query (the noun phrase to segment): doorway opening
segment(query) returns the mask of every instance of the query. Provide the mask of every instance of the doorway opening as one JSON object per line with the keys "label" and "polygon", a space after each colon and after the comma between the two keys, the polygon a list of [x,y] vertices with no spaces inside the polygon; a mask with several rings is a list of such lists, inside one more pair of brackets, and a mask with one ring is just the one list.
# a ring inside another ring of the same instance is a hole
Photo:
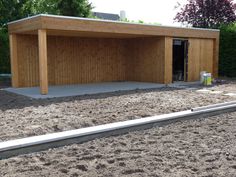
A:
{"label": "doorway opening", "polygon": [[172,77],[173,82],[178,81],[187,81],[188,77],[188,40],[178,39],[174,39],[173,42],[173,79]]}

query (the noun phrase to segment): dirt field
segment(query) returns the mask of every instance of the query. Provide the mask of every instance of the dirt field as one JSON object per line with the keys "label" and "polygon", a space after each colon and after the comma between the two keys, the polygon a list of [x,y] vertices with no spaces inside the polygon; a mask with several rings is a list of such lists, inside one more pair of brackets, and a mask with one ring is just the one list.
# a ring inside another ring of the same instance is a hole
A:
{"label": "dirt field", "polygon": [[212,90],[222,90],[224,93],[215,94],[196,92],[197,88],[183,89],[171,88],[167,88],[151,90],[143,90],[105,94],[89,96],[40,100],[30,99],[25,97],[12,94],[0,89],[0,141],[43,134],[68,130],[108,123],[132,119],[173,112],[184,110],[194,107],[235,100],[236,98],[222,95],[228,91],[236,93],[236,86],[234,82],[223,85],[221,85],[210,88]]}
{"label": "dirt field", "polygon": [[98,139],[83,144],[73,145],[66,147],[54,149],[38,153],[16,157],[9,159],[0,161],[0,176],[18,177],[50,176],[57,177],[71,176],[69,177],[86,176],[105,176],[109,177],[116,176],[120,176],[135,177],[140,176],[174,177],[178,176],[185,177],[193,176],[200,177],[235,177],[236,171],[236,112],[206,119],[202,119],[180,122],[163,127],[129,133],[121,136]]}

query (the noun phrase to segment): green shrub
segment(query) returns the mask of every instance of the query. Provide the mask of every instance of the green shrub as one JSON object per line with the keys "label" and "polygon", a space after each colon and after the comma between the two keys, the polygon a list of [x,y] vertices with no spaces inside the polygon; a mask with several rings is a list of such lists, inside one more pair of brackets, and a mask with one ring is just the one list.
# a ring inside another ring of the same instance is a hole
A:
{"label": "green shrub", "polygon": [[7,30],[3,28],[4,29],[0,29],[0,74],[3,73],[10,73],[10,62],[9,45],[8,34]]}
{"label": "green shrub", "polygon": [[236,77],[236,22],[235,24],[227,26],[222,26],[220,30],[221,30],[220,39],[220,46],[219,65],[219,74],[222,76],[232,77]]}

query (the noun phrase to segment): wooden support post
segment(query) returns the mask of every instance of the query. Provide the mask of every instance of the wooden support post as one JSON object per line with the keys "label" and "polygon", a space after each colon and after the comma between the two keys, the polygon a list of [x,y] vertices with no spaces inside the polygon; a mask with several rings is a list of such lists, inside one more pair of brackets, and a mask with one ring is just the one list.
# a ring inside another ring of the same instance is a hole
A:
{"label": "wooden support post", "polygon": [[39,53],[39,67],[40,85],[40,90],[41,94],[45,95],[48,94],[48,75],[47,58],[47,35],[46,30],[41,29],[37,31],[39,32],[38,33]]}
{"label": "wooden support post", "polygon": [[11,63],[11,67],[12,83],[12,87],[16,88],[19,87],[19,77],[18,66],[17,49],[17,35],[15,34],[10,34],[9,38],[10,44],[10,53]]}
{"label": "wooden support post", "polygon": [[172,83],[172,56],[173,42],[173,38],[171,37],[165,37],[164,44],[165,42],[164,48],[165,46],[164,53],[165,51],[164,57],[165,55],[164,60],[164,84],[168,84]]}
{"label": "wooden support post", "polygon": [[214,78],[218,78],[218,74],[219,66],[218,67],[219,63],[219,37],[215,39],[214,42],[213,61],[213,76]]}

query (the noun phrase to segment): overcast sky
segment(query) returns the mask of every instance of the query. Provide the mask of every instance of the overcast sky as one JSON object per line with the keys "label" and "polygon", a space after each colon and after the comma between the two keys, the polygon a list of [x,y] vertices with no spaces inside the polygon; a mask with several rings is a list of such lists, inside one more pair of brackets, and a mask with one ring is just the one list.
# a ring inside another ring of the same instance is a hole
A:
{"label": "overcast sky", "polygon": [[114,13],[119,14],[121,9],[126,11],[126,17],[130,20],[142,20],[146,22],[160,23],[163,25],[176,26],[180,26],[181,24],[173,22],[173,18],[174,18],[177,12],[175,9],[175,7],[178,1],[181,4],[185,4],[187,0],[89,0],[93,5],[95,7],[93,11],[99,12]]}

